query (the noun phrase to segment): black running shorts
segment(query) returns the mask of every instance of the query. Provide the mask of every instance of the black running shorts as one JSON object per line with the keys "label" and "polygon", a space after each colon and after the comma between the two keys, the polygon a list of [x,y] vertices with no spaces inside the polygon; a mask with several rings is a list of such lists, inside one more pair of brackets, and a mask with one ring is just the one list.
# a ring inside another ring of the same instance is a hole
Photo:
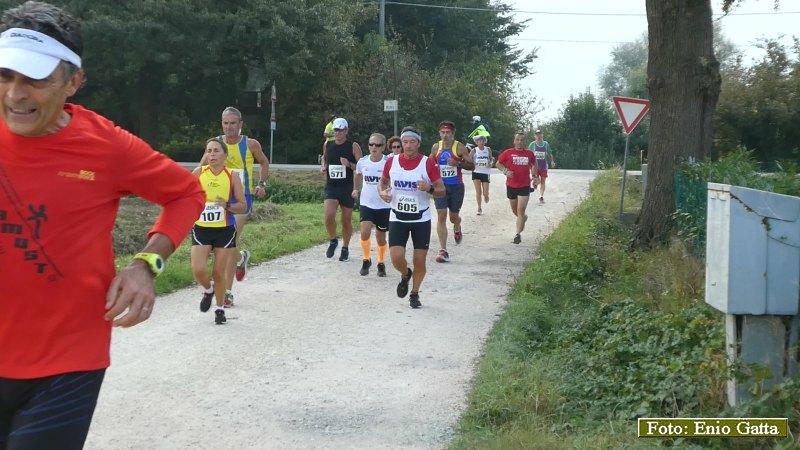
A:
{"label": "black running shorts", "polygon": [[368,221],[373,223],[379,231],[387,231],[389,227],[390,208],[374,209],[361,205],[360,208],[360,222]]}
{"label": "black running shorts", "polygon": [[507,187],[507,199],[517,199],[518,196],[522,196],[526,197],[530,195],[531,189],[530,187],[517,188]]}
{"label": "black running shorts", "polygon": [[478,180],[484,183],[488,183],[490,182],[489,175],[490,174],[478,173],[473,172],[472,175],[472,180]]}
{"label": "black running shorts", "polygon": [[352,196],[353,186],[345,184],[346,185],[330,185],[325,187],[324,194],[324,199],[327,200],[332,199],[337,200],[341,207],[353,209],[355,204],[355,200]]}
{"label": "black running shorts", "polygon": [[431,229],[431,220],[423,222],[404,222],[392,221],[389,225],[389,247],[399,246],[405,247],[410,236],[415,250],[428,250],[430,241]]}
{"label": "black running shorts", "polygon": [[0,378],[0,449],[81,449],[86,439],[106,369],[96,371],[76,372],[34,379],[23,380]]}
{"label": "black running shorts", "polygon": [[435,206],[437,210],[446,209],[453,213],[459,213],[463,203],[465,192],[465,187],[463,183],[451,185],[445,184],[446,195],[443,197],[434,197]]}
{"label": "black running shorts", "polygon": [[192,245],[210,246],[213,248],[236,248],[236,231],[235,226],[219,227],[220,228],[210,227],[203,227],[195,224],[191,231]]}

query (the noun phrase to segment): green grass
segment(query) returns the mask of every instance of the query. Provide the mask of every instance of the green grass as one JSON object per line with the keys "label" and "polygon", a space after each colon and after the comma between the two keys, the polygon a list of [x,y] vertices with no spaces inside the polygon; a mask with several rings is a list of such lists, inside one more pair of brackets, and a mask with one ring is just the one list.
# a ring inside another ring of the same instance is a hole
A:
{"label": "green grass", "polygon": [[[311,247],[327,241],[323,215],[323,207],[321,203],[297,203],[277,205],[267,202],[257,202],[253,220],[246,226],[243,238],[238,247],[248,249],[251,253],[251,264],[256,264]],[[158,294],[164,294],[191,285],[193,281],[190,265],[189,242],[186,239],[169,259],[164,273],[156,279],[156,290]],[[130,254],[123,254],[117,258],[117,267],[124,267],[130,260]],[[354,230],[358,225],[358,213],[354,211],[353,218]],[[134,214],[140,214],[140,208],[136,208]],[[149,217],[147,223],[152,223],[153,218]],[[121,218],[117,224],[128,219]]]}
{"label": "green grass", "polygon": [[[635,426],[637,417],[716,416],[735,414],[725,407],[725,382],[728,375],[724,355],[724,332],[721,315],[703,302],[703,266],[680,240],[650,251],[632,250],[629,246],[634,232],[618,222],[619,171],[608,171],[593,182],[590,195],[542,244],[538,257],[528,265],[513,288],[505,312],[490,334],[469,400],[468,409],[461,420],[451,448],[527,449],[532,448],[650,448],[663,445],[715,447],[760,448],[787,443],[765,440],[711,441],[638,440]],[[781,393],[740,411],[789,415],[792,428],[797,431],[800,415],[797,411],[800,382],[787,384]],[[626,195],[626,210],[631,211],[641,200],[641,189],[633,183]]]}

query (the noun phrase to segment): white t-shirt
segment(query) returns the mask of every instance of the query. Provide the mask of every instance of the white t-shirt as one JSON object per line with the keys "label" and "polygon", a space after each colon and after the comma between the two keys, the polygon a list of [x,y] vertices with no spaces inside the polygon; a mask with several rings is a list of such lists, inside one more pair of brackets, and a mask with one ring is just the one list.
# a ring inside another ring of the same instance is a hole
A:
{"label": "white t-shirt", "polygon": [[491,149],[488,147],[486,147],[482,150],[476,147],[474,157],[475,168],[473,171],[474,173],[485,174],[489,174],[491,169],[490,165],[491,161]]}
{"label": "white t-shirt", "polygon": [[370,155],[366,155],[357,162],[356,169],[356,174],[363,174],[363,183],[360,195],[360,205],[373,209],[389,209],[391,205],[379,197],[378,186],[387,159],[384,154],[379,162],[374,162],[370,159]]}

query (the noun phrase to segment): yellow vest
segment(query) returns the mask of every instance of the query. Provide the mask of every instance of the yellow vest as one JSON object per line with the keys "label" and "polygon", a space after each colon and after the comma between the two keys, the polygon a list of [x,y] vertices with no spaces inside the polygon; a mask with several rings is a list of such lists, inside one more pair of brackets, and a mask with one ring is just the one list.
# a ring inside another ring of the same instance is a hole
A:
{"label": "yellow vest", "polygon": [[251,188],[253,185],[254,157],[248,146],[246,136],[241,136],[239,143],[231,144],[226,143],[228,151],[228,155],[226,161],[226,167],[230,169],[239,177],[244,189],[245,196],[250,196],[252,191]]}
{"label": "yellow vest", "polygon": [[195,223],[200,226],[206,227],[219,228],[234,225],[233,216],[230,212],[216,204],[216,200],[219,196],[227,202],[231,200],[233,191],[231,178],[232,174],[230,169],[224,167],[223,171],[216,175],[212,171],[209,165],[201,166],[201,171],[199,176],[199,180],[206,195],[206,204],[198,219]]}

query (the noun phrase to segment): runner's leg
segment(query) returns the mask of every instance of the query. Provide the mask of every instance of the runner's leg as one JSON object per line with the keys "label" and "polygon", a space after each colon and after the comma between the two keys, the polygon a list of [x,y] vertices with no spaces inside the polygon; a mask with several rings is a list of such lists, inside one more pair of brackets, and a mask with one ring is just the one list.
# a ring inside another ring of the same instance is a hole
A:
{"label": "runner's leg", "polygon": [[[236,271],[240,258],[236,257],[232,257],[227,263],[225,277],[227,281],[224,285],[228,291],[232,291],[232,285],[234,281]],[[249,216],[248,214],[237,214],[235,218],[236,238],[238,243],[241,243],[241,237]]]}
{"label": "runner's leg", "polygon": [[482,212],[482,199],[483,195],[482,190],[482,183],[481,181],[476,179],[477,180],[473,180],[473,184],[475,188],[476,199],[478,208],[478,212]]}
{"label": "runner's leg", "polygon": [[446,245],[448,234],[446,223],[447,223],[447,217],[448,209],[447,208],[443,209],[437,209],[437,234],[440,246],[440,249],[446,250]]}
{"label": "runner's leg", "polygon": [[330,240],[336,239],[336,211],[339,206],[339,201],[334,199],[325,199],[324,204],[325,224],[327,233]]}
{"label": "runner's leg", "polygon": [[426,258],[428,253],[428,249],[413,249],[413,280],[411,292],[419,292],[421,285],[426,273]]}
{"label": "runner's leg", "polygon": [[[343,247],[349,247],[349,243],[351,239],[353,233],[352,220],[352,215],[353,209],[342,206],[341,209],[342,227],[342,231]],[[334,224],[334,231],[335,229],[335,222]]]}
{"label": "runner's leg", "polygon": [[517,202],[515,215],[517,216],[516,221],[516,226],[517,234],[521,234],[524,229],[526,220],[527,218],[525,213],[529,200],[529,196],[520,196],[517,198]]}
{"label": "runner's leg", "polygon": [[233,281],[228,278],[230,264],[232,260],[235,264],[238,253],[236,248],[227,249],[223,248],[214,248],[214,264],[213,268],[214,290],[217,307],[222,308],[224,303],[227,281]]}
{"label": "runner's leg", "polygon": [[191,267],[194,278],[205,290],[209,290],[211,280],[208,271],[208,258],[211,251],[211,245],[192,245],[190,251],[190,259]]}

